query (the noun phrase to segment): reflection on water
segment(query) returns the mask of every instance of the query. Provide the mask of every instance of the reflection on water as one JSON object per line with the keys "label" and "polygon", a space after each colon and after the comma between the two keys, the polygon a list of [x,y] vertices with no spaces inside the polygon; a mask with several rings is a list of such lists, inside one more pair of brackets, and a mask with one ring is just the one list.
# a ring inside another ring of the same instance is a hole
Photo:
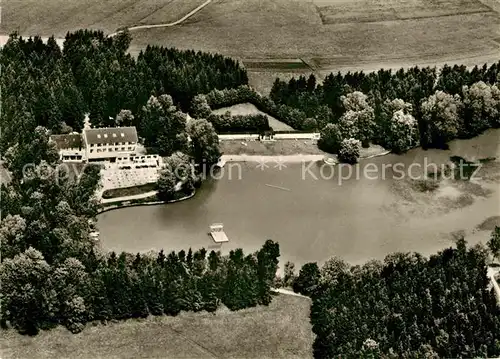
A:
{"label": "reflection on water", "polygon": [[[394,176],[394,165],[407,169],[414,163],[446,163],[451,155],[461,156],[469,160],[490,157],[500,158],[498,138],[500,130],[493,130],[471,140],[454,141],[447,151],[413,149],[403,156],[389,155],[360,162],[360,176],[348,175],[348,167],[333,170],[323,163],[305,164],[288,164],[280,169],[271,164],[263,170],[250,163],[237,164],[242,176],[224,174],[221,179],[206,181],[195,197],[187,201],[169,205],[135,207],[106,212],[99,216],[99,228],[104,247],[118,251],[144,251],[163,248],[167,251],[202,247],[227,251],[240,247],[249,252],[258,249],[267,238],[280,242],[282,261],[290,260],[300,265],[308,261],[322,262],[334,254],[354,263],[359,263],[371,258],[383,258],[387,253],[397,251],[418,251],[427,254],[451,244],[449,234],[461,230],[469,231],[488,217],[500,214],[498,182],[480,183],[488,187],[487,194],[465,193],[472,201],[463,207],[442,211],[436,204],[443,203],[441,196],[455,192],[444,189],[434,195],[405,198],[396,190],[401,183]],[[214,222],[223,222],[230,242],[220,246],[213,243],[207,234],[209,225]],[[484,237],[484,233],[467,238],[474,243]],[[472,187],[457,187],[459,191],[470,192]],[[367,166],[371,168],[368,176],[363,171]],[[386,174],[384,179],[381,175],[383,166]],[[285,191],[276,187],[290,189]]]}

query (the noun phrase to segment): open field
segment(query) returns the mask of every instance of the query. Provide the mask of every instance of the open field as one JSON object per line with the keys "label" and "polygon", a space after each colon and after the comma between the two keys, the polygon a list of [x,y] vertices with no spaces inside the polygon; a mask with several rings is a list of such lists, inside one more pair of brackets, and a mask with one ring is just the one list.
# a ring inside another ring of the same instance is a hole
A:
{"label": "open field", "polygon": [[107,33],[111,33],[123,26],[144,25],[173,22],[177,20],[201,4],[204,0],[108,0],[104,1],[94,0],[79,1],[75,0],[51,0],[47,1],[27,0],[9,1],[2,4],[2,20],[0,31],[5,34],[16,30],[23,35],[54,35],[58,37],[64,37],[67,32],[82,28],[102,29]]}
{"label": "open field", "polygon": [[[168,28],[147,29],[134,31],[131,53],[136,54],[148,44],[153,44],[216,52],[239,59],[248,67],[251,84],[265,94],[276,77],[314,73],[321,77],[332,71],[373,70],[380,68],[397,68],[415,65],[421,66],[448,63],[480,64],[496,61],[500,58],[500,0],[384,0],[377,2],[366,0],[215,0],[181,25]],[[93,0],[50,0],[43,2],[31,0],[20,0],[4,3],[0,33],[6,34],[16,29],[23,35],[37,34],[62,36],[68,31],[83,27],[99,28],[109,33],[123,26],[175,21],[200,4],[202,0],[109,0],[104,3]]]}
{"label": "open field", "polygon": [[348,1],[350,0],[313,0],[317,7],[321,17],[323,24],[332,24],[362,22],[373,22],[403,20],[426,18],[434,18],[466,14],[485,13],[492,11],[489,7],[478,1],[462,0],[386,0],[383,2],[375,2],[368,0]]}
{"label": "open field", "polygon": [[[183,48],[192,48],[221,53],[238,58],[248,65],[250,83],[262,93],[268,92],[274,79],[283,74],[287,77],[301,73],[308,75],[312,71],[321,77],[332,71],[406,67],[414,65],[430,65],[448,63],[463,63],[470,65],[496,61],[500,58],[500,15],[478,0],[462,0],[456,2],[421,0],[401,1],[385,0],[375,7],[366,5],[366,0],[351,1],[343,0],[320,1],[316,2],[301,0],[279,0],[271,2],[256,0],[216,0],[180,27],[135,32],[131,51],[136,52],[150,42]],[[308,66],[294,65],[288,59],[302,59]],[[332,24],[332,16],[340,18]],[[325,16],[331,20],[325,25]],[[266,60],[260,63],[256,59]]]}
{"label": "open field", "polygon": [[313,337],[309,320],[309,299],[279,294],[273,300],[269,307],[257,307],[235,312],[222,309],[215,315],[204,313],[182,313],[176,317],[159,317],[115,323],[104,326],[100,325],[86,328],[82,333],[74,335],[62,328],[40,333],[36,338],[22,336],[13,331],[3,332],[0,341],[2,349],[1,359],[17,358],[58,359],[66,358],[77,359],[100,358],[191,358],[311,358]]}
{"label": "open field", "polygon": [[261,111],[255,107],[255,105],[248,103],[244,103],[236,105],[219,109],[212,111],[216,114],[223,114],[228,111],[234,116],[241,115],[253,115],[262,114],[267,116],[269,121],[269,125],[276,131],[294,131],[294,129],[290,126]]}

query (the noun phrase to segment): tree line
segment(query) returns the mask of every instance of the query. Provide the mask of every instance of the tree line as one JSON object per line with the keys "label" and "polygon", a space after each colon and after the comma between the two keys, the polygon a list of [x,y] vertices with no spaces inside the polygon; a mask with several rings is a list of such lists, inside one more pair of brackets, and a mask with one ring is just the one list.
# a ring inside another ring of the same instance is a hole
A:
{"label": "tree line", "polygon": [[[295,291],[310,296],[312,300],[310,318],[316,338],[313,345],[314,357],[319,358],[449,358],[497,357],[500,353],[500,310],[486,274],[488,257],[487,251],[483,246],[467,247],[465,240],[460,239],[455,248],[449,248],[427,258],[417,253],[396,253],[388,255],[384,261],[370,261],[362,265],[352,266],[335,257],[327,261],[320,269],[316,263],[305,264],[292,282]],[[498,226],[492,237],[498,256]]]}
{"label": "tree line", "polygon": [[[366,73],[362,72],[329,75],[318,85],[315,76],[293,78],[288,83],[277,78],[270,93],[270,97],[277,107],[285,105],[302,111],[301,120],[308,118],[316,119],[317,127],[328,134],[340,130],[331,126],[350,127],[342,137],[348,139],[350,134],[363,143],[371,141],[400,153],[417,141],[425,147],[444,148],[448,141],[457,138],[470,138],[491,127],[498,128],[500,124],[500,91],[498,87],[500,76],[500,62],[491,65],[469,69],[464,66],[445,66],[439,71],[432,67],[403,69],[394,72],[382,69],[376,72]],[[323,143],[323,149],[337,154],[340,141],[329,140],[333,145]],[[402,135],[409,143],[397,141]],[[301,125],[297,124],[293,127],[300,129]]]}
{"label": "tree line", "polygon": [[237,115],[233,116],[228,110],[223,114],[215,114],[212,110],[212,105],[214,109],[222,107],[246,102],[245,96],[242,92],[248,92],[248,94],[254,95],[254,91],[247,86],[243,86],[232,90],[225,90],[221,91],[217,90],[218,103],[211,99],[209,104],[209,97],[216,93],[212,91],[207,95],[201,94],[194,97],[191,103],[190,114],[195,118],[207,119],[214,127],[217,133],[262,133],[271,130],[267,116],[262,114]]}
{"label": "tree line", "polygon": [[[221,304],[233,311],[258,305],[268,305],[271,300],[271,287],[277,267],[279,252],[279,245],[269,240],[254,254],[245,255],[241,249],[231,251],[228,256],[222,256],[220,252],[212,251],[208,254],[205,249],[174,252],[165,255],[162,249],[159,253],[133,254],[123,252],[118,255],[114,252],[104,253],[92,248],[82,261],[70,256],[51,263],[46,260],[41,252],[31,247],[13,257],[2,261],[0,275],[3,287],[2,304],[2,320],[23,333],[34,334],[41,329],[48,329],[62,324],[75,333],[82,330],[88,321],[122,320],[132,318],[144,318],[150,315],[176,315],[183,311],[202,311],[215,312]],[[5,233],[5,223],[20,220],[9,215],[1,224]],[[23,235],[18,228],[17,235]]]}

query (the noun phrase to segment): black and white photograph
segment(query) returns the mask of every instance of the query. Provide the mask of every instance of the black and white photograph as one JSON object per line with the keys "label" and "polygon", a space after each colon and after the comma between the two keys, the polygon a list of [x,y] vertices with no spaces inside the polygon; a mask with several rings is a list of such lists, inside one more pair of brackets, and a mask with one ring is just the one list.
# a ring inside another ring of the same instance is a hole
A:
{"label": "black and white photograph", "polygon": [[0,0],[0,359],[500,359],[500,0]]}

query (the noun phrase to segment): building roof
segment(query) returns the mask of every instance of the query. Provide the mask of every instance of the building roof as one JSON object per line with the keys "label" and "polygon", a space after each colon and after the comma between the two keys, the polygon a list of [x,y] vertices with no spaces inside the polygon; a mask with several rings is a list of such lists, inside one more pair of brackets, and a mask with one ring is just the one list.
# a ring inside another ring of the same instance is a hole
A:
{"label": "building roof", "polygon": [[101,128],[85,129],[83,131],[86,138],[86,142],[90,144],[109,144],[119,142],[133,142],[137,143],[138,139],[136,128],[132,126],[132,127]]}
{"label": "building roof", "polygon": [[57,147],[59,150],[66,149],[80,148],[84,147],[84,145],[80,134],[61,134],[57,135],[52,135],[50,136],[50,140],[55,142]]}

